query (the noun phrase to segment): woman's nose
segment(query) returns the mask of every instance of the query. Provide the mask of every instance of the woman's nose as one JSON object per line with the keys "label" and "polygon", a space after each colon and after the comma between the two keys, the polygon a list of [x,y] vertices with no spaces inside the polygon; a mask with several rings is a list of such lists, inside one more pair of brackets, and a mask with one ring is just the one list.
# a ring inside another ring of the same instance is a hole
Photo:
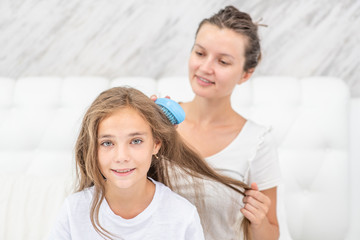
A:
{"label": "woman's nose", "polygon": [[203,72],[209,74],[213,73],[213,61],[209,58],[207,58],[203,60],[200,65],[199,69]]}

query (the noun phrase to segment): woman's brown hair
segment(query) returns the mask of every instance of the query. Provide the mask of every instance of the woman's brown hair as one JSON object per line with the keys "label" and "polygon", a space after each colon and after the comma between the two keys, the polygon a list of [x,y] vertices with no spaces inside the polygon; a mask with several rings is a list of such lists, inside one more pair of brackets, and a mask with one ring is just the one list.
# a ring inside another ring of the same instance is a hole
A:
{"label": "woman's brown hair", "polygon": [[[212,169],[199,154],[186,145],[176,130],[159,107],[149,98],[141,92],[133,88],[123,87],[115,87],[101,93],[94,101],[85,114],[75,148],[75,158],[77,167],[78,181],[77,191],[81,191],[86,188],[94,186],[94,194],[90,214],[91,222],[96,231],[104,238],[111,238],[112,234],[102,227],[98,217],[100,205],[104,199],[105,187],[105,181],[99,167],[97,151],[98,126],[102,120],[117,110],[123,108],[131,108],[136,110],[148,123],[152,131],[154,140],[161,141],[161,146],[157,157],[153,156],[152,164],[148,173],[148,176],[155,180],[163,183],[172,189],[176,189],[177,181],[183,176],[188,176],[194,179],[204,179],[214,181],[220,183],[244,196],[244,189],[248,189],[247,185],[234,179],[219,174]],[[195,183],[188,186],[195,187]],[[245,228],[245,232],[249,231]]]}
{"label": "woman's brown hair", "polygon": [[228,6],[219,11],[215,14],[209,18],[203,19],[200,23],[196,32],[196,36],[199,31],[204,24],[211,24],[216,26],[220,28],[220,29],[224,28],[232,30],[246,37],[247,41],[245,48],[245,63],[243,69],[246,72],[256,67],[261,59],[261,52],[260,41],[257,30],[258,30],[258,24],[253,23],[252,19],[249,14],[240,11],[233,6]]}

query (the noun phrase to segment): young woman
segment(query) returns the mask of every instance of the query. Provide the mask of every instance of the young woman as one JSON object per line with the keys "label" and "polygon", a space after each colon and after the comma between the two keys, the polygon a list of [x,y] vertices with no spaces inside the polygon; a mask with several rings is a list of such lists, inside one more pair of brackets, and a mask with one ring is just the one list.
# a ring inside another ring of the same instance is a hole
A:
{"label": "young woman", "polygon": [[[190,146],[194,147],[215,169],[248,184],[252,189],[245,192],[246,196],[243,200],[245,207],[234,206],[228,200],[220,201],[214,197],[220,189],[215,189],[214,193],[205,195],[204,200],[207,204],[207,214],[204,215],[202,209],[198,208],[202,221],[206,239],[238,239],[236,220],[238,214],[243,214],[250,222],[250,232],[254,240],[279,239],[279,230],[276,212],[276,196],[277,186],[280,182],[280,171],[276,151],[268,129],[244,118],[232,109],[231,102],[231,95],[236,85],[244,83],[251,77],[261,57],[261,50],[257,31],[258,25],[254,23],[248,14],[240,11],[232,6],[227,6],[211,17],[201,22],[196,33],[196,37],[189,60],[189,80],[195,96],[192,101],[181,104],[186,114],[185,121],[178,126],[177,130]],[[184,197],[190,198],[184,193]]]}
{"label": "young woman", "polygon": [[[181,176],[185,175],[191,178],[191,182],[199,182],[198,186],[192,185],[188,187],[194,194],[194,202],[200,204],[201,200],[197,195],[201,190],[201,183],[206,182],[221,186],[229,191],[242,196],[246,185],[239,181],[218,174],[208,166],[204,160],[184,143],[174,127],[159,107],[145,95],[139,91],[132,88],[117,87],[105,91],[98,96],[85,114],[78,139],[76,144],[75,153],[78,176],[78,185],[77,192],[71,195],[66,199],[57,221],[50,235],[50,239],[168,239],[205,239],[198,214],[195,207],[188,201],[170,190],[167,186],[175,189],[180,183]],[[247,229],[245,224],[245,233],[248,233]]]}
{"label": "young woman", "polygon": [[261,52],[257,28],[248,14],[241,12],[231,5],[209,18],[202,21],[197,30],[196,37],[189,61],[189,78],[195,97],[191,102],[181,104],[186,114],[186,119],[178,128],[179,132],[188,143],[199,151],[202,156],[206,158],[213,167],[224,171],[251,185],[252,189],[245,192],[246,196],[243,200],[246,206],[239,211],[251,222],[251,230],[253,239],[278,239],[279,233],[276,211],[276,188],[280,180],[280,173],[276,153],[268,129],[246,119],[233,110],[231,106],[231,95],[235,86],[245,82],[251,77],[261,57]]}

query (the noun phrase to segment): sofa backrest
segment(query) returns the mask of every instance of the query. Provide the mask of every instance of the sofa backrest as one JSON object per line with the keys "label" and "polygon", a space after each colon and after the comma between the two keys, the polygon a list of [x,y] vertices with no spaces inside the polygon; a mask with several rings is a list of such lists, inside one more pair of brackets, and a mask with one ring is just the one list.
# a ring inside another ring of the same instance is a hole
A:
{"label": "sofa backrest", "polygon": [[[3,184],[0,193],[0,239],[45,239],[65,196],[73,191],[74,167],[73,149],[83,114],[89,105],[100,92],[111,87],[126,85],[135,87],[148,95],[155,94],[162,96],[168,95],[177,101],[187,101],[192,99],[193,95],[186,77],[172,77],[159,79],[145,78],[120,78],[111,80],[97,77],[72,77],[66,78],[46,77],[16,79],[0,78],[0,179]],[[350,95],[347,87],[340,79],[319,77],[300,79],[284,77],[257,77],[237,87],[232,96],[233,106],[239,113],[262,124],[272,126],[278,149],[284,182],[279,191],[279,214],[281,230],[281,239],[344,239],[349,221],[349,184],[348,117]]]}

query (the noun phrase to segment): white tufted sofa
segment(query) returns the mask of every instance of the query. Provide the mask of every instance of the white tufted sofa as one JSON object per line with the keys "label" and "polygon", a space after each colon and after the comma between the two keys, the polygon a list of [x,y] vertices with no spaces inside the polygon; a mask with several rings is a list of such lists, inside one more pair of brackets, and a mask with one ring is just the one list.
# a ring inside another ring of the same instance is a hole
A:
{"label": "white tufted sofa", "polygon": [[[281,239],[325,240],[340,239],[360,239],[360,210],[356,203],[360,198],[360,190],[355,186],[359,183],[360,159],[360,99],[350,98],[348,87],[339,79],[320,77],[301,79],[286,77],[257,77],[236,88],[233,97],[234,108],[244,115],[260,123],[273,126],[274,135],[277,142],[284,183],[280,188],[278,209],[281,228]],[[7,240],[28,239],[32,240],[45,239],[65,196],[71,192],[74,173],[74,164],[73,149],[82,116],[85,110],[96,96],[102,91],[113,86],[127,85],[136,87],[147,94],[169,95],[177,101],[188,101],[194,96],[185,77],[162,78],[157,80],[149,78],[121,78],[112,80],[94,77],[71,77],[67,78],[47,77],[17,79],[0,78],[0,178],[1,182],[0,201],[0,239]]]}

